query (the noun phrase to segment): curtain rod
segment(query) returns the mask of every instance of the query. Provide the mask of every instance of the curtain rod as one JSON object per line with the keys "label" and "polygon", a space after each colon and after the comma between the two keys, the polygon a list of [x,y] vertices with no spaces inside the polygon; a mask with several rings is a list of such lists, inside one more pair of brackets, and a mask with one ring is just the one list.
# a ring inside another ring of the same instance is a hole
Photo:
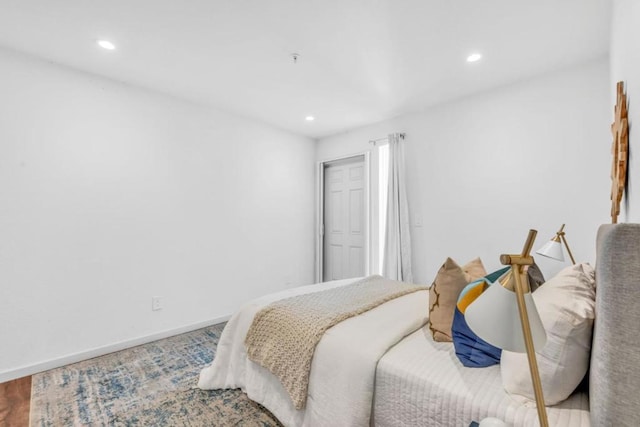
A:
{"label": "curtain rod", "polygon": [[[369,143],[375,145],[376,145],[376,143],[381,141],[388,140],[388,137],[383,137],[385,138],[380,138],[373,140],[369,140]],[[406,134],[404,133],[399,133],[400,138],[405,139]]]}

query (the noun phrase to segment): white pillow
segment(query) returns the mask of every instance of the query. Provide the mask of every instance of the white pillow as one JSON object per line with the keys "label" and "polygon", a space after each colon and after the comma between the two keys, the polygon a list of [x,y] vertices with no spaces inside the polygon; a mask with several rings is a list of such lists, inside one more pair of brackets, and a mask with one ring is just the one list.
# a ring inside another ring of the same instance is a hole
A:
{"label": "white pillow", "polygon": [[[547,334],[547,341],[544,347],[536,353],[546,406],[554,405],[568,398],[582,380],[588,370],[592,337],[593,322],[595,314],[595,270],[588,264],[576,264],[563,270],[535,291],[532,295]],[[503,351],[501,359],[502,382],[506,391],[522,402],[535,401],[532,383],[526,354]]]}

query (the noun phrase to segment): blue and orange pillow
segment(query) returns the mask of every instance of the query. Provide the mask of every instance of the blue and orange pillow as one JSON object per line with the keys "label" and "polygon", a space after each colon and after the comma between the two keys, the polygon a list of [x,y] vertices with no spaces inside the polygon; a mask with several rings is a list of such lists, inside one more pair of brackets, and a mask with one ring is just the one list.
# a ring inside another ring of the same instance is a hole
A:
{"label": "blue and orange pillow", "polygon": [[502,350],[486,342],[476,335],[469,327],[464,316],[467,307],[490,286],[494,282],[504,274],[509,271],[510,267],[505,267],[467,285],[459,295],[455,310],[452,327],[452,334],[456,355],[464,366],[469,367],[485,367],[500,363],[500,359]]}

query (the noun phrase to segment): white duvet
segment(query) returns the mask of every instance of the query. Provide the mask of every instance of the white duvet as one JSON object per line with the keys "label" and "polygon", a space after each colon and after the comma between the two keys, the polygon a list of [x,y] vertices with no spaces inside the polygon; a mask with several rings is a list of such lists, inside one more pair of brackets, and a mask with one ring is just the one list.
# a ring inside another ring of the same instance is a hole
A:
{"label": "white duvet", "polygon": [[301,287],[269,295],[246,304],[230,319],[221,336],[213,363],[201,372],[198,387],[203,389],[240,388],[253,400],[267,408],[286,426],[368,426],[370,422],[376,366],[381,356],[403,338],[426,324],[428,316],[428,291],[420,291],[397,298],[358,316],[353,317],[329,329],[323,337],[316,348],[311,368],[307,401],[305,409],[297,410],[275,376],[247,358],[244,343],[245,337],[254,317],[259,310],[273,301],[294,296],[323,290],[352,283],[360,279],[348,279]]}

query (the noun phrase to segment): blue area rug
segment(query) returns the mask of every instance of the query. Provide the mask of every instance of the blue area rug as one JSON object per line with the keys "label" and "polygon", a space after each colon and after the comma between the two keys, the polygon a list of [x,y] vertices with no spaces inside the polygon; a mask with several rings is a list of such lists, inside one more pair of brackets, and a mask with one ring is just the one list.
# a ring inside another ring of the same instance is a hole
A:
{"label": "blue area rug", "polygon": [[34,375],[32,381],[31,416],[31,426],[234,426],[280,426],[279,422],[264,408],[248,399],[240,390],[224,390],[206,391],[195,388],[200,370],[212,362],[224,323],[206,328]]}

